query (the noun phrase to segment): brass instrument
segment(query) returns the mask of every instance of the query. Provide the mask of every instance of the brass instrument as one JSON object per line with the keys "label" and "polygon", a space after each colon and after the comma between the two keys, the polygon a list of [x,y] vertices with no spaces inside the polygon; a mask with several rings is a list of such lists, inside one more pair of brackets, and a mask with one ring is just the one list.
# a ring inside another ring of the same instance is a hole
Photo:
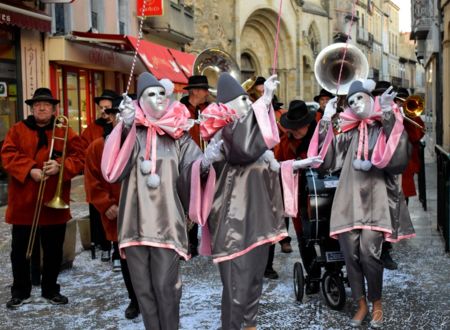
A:
{"label": "brass instrument", "polygon": [[[45,206],[56,209],[65,209],[70,208],[68,204],[64,202],[61,196],[62,192],[62,188],[64,167],[69,127],[69,122],[67,117],[63,115],[57,115],[54,120],[51,143],[49,154],[49,161],[52,157],[55,141],[56,140],[63,140],[63,147],[61,159],[61,163],[56,190],[54,196]],[[32,253],[38,226],[39,220],[42,207],[44,194],[47,180],[43,172],[39,186],[36,204],[32,222],[31,230],[26,254],[26,258],[30,260]],[[59,137],[55,135],[56,128],[60,128],[64,129],[64,137]]]}
{"label": "brass instrument", "polygon": [[240,81],[240,70],[238,65],[231,55],[224,51],[216,48],[210,48],[201,52],[196,58],[193,67],[193,75],[202,75],[207,76],[208,82],[211,87],[209,90],[212,95],[215,96],[217,95],[217,85],[219,77],[222,72],[228,72],[232,76],[238,81]]}
{"label": "brass instrument", "polygon": [[[365,56],[359,48],[351,44],[341,43],[334,43],[323,49],[318,55],[315,61],[314,70],[315,76],[320,86],[335,95],[343,95],[347,94],[350,86],[353,81],[357,79],[366,79],[369,72],[369,67],[368,62]],[[341,72],[340,81],[339,79],[340,71]],[[343,60],[344,54],[345,51],[345,58]]]}
{"label": "brass instrument", "polygon": [[245,81],[241,84],[242,88],[247,92],[250,98],[253,102],[257,100],[258,98],[262,96],[262,95],[263,94],[256,90],[255,85],[257,76],[253,76]]}
{"label": "brass instrument", "polygon": [[403,103],[404,116],[403,114],[404,119],[421,129],[425,132],[425,128],[413,120],[411,119],[418,117],[423,113],[425,105],[424,99],[418,95],[412,95],[405,98],[407,99],[397,97],[397,99],[401,100]]}

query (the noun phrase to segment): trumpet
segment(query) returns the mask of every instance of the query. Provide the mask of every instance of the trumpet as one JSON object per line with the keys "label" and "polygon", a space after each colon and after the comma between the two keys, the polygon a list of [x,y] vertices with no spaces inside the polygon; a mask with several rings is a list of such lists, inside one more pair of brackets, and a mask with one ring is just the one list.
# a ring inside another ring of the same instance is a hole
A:
{"label": "trumpet", "polygon": [[[48,160],[51,160],[53,153],[54,145],[56,140],[63,140],[63,147],[61,159],[61,163],[56,190],[54,196],[45,206],[56,209],[65,209],[69,208],[69,204],[65,203],[61,196],[62,192],[63,175],[66,150],[69,126],[69,121],[67,117],[63,115],[57,115],[54,120],[51,143]],[[25,258],[30,259],[31,257],[38,227],[40,215],[42,207],[45,189],[47,180],[43,172],[39,186],[36,204],[33,217],[30,235]],[[58,137],[55,133],[57,128],[62,128],[64,131],[64,137]]]}
{"label": "trumpet", "polygon": [[398,97],[396,98],[403,102],[403,108],[404,112],[403,116],[405,120],[406,120],[410,123],[421,129],[425,132],[425,128],[420,125],[412,119],[418,117],[423,113],[425,105],[424,99],[418,95],[411,95],[406,98],[406,99]]}

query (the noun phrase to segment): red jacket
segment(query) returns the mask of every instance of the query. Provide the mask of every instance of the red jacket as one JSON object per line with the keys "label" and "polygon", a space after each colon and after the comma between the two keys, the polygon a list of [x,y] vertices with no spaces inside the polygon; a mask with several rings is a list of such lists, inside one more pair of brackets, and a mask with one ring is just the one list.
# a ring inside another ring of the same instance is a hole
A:
{"label": "red jacket", "polygon": [[[200,112],[204,110],[208,105],[208,103],[204,103],[199,105],[196,107],[189,103],[189,96],[184,96],[180,101],[180,103],[184,104],[186,106],[190,113],[191,117],[191,119],[198,119],[198,113],[200,110]],[[194,141],[196,142],[199,147],[203,149],[203,148],[200,142],[200,127],[197,123],[189,130],[189,133]]]}
{"label": "red jacket", "polygon": [[[411,157],[407,166],[405,170],[402,174],[402,187],[405,197],[415,196],[416,192],[414,180],[414,175],[420,171],[420,154],[419,156],[420,142],[421,138],[424,136],[424,132],[419,128],[405,120],[404,121],[404,128],[408,135],[409,140],[412,145],[412,150]],[[424,123],[420,117],[412,119],[424,128]]]}
{"label": "red jacket", "polygon": [[85,128],[81,134],[81,137],[83,145],[83,148],[86,152],[86,150],[91,143],[98,138],[103,137],[104,133],[104,127],[101,125],[95,122],[94,122]]}
{"label": "red jacket", "polygon": [[[44,162],[48,160],[51,141],[52,129],[46,130],[47,144],[37,150],[38,138],[37,131],[30,128],[22,121],[13,125],[6,135],[1,152],[3,167],[10,176],[8,188],[8,204],[5,217],[7,223],[21,225],[31,225],[37,200],[37,195],[40,183],[34,181],[29,174],[32,168],[42,168]],[[80,173],[84,165],[84,154],[80,137],[69,127],[67,144],[63,170],[62,199],[69,205],[70,199],[71,179]],[[54,209],[46,207],[45,203],[51,200],[55,194],[59,174],[48,177],[46,181],[42,207],[39,221],[40,225],[61,224],[71,220],[70,209]],[[54,150],[62,152],[62,141],[55,140]],[[62,131],[56,130],[57,136],[63,136]]]}
{"label": "red jacket", "polygon": [[112,184],[105,181],[101,171],[101,161],[104,145],[104,138],[102,137],[93,141],[89,146],[86,152],[86,159],[84,175],[87,201],[92,204],[100,213],[103,226],[105,230],[106,238],[111,241],[117,242],[118,238],[117,219],[109,220],[104,213],[113,205],[119,205],[119,201],[121,185],[120,183],[116,183]]}

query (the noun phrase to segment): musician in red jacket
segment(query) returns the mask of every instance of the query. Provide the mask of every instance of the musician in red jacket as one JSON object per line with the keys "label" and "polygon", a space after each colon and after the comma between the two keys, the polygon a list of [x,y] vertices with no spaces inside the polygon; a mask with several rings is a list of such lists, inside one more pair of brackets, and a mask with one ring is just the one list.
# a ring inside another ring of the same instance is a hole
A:
{"label": "musician in red jacket", "polygon": [[[406,120],[403,121],[405,131],[407,132],[409,140],[412,145],[412,150],[411,157],[407,166],[405,170],[402,174],[402,188],[407,204],[409,197],[416,196],[416,191],[415,187],[414,176],[415,174],[419,173],[421,164],[420,159],[419,153],[420,147],[420,141],[424,135],[424,129],[422,129],[410,122]],[[399,87],[397,97],[395,100],[399,106],[400,106],[405,110],[404,100],[409,97],[409,93],[407,89]],[[420,117],[421,116],[416,117],[411,119],[423,128],[424,127],[424,123]]]}
{"label": "musician in red jacket", "polygon": [[[37,202],[38,189],[42,180],[47,180],[42,200],[42,208],[38,222],[38,233],[40,237],[43,254],[41,293],[51,304],[68,304],[68,298],[60,294],[60,287],[57,281],[63,253],[63,245],[67,221],[71,220],[70,209],[56,209],[45,206],[55,195],[62,160],[63,140],[54,140],[53,154],[49,155],[52,143],[52,133],[54,125],[56,106],[60,101],[53,98],[50,90],[46,88],[38,88],[31,99],[25,101],[31,108],[31,114],[28,118],[17,123],[8,131],[1,152],[2,163],[6,172],[11,176],[8,187],[8,204],[6,212],[6,222],[12,225],[12,243],[11,260],[13,276],[13,284],[11,288],[11,298],[5,306],[10,309],[15,309],[31,301],[30,261],[25,257],[30,235],[34,212]],[[71,179],[80,173],[84,165],[84,154],[80,137],[69,127],[64,164],[61,198],[66,204],[70,204],[70,197]],[[60,129],[56,129],[56,135],[61,137],[65,134]]]}
{"label": "musician in red jacket", "polygon": [[[85,186],[88,202],[92,204],[100,214],[107,241],[112,241],[114,246],[113,253],[113,271],[122,271],[123,278],[127,289],[130,300],[129,306],[125,309],[125,317],[128,319],[135,319],[139,314],[139,308],[137,300],[132,284],[126,259],[120,258],[118,246],[118,227],[117,222],[118,208],[121,185],[120,183],[108,183],[103,177],[101,170],[101,160],[106,136],[111,132],[106,130],[104,136],[96,139],[90,144],[86,152],[86,160],[84,174],[85,182]],[[116,98],[113,102],[112,107],[104,110],[108,116],[108,120],[114,127],[117,123],[117,113],[119,113],[119,106],[122,98]]]}

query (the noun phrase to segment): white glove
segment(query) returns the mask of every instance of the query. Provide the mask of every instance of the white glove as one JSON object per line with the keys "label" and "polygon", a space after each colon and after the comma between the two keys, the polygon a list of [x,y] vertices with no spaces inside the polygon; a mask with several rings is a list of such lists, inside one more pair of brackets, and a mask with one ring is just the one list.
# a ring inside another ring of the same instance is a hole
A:
{"label": "white glove", "polygon": [[201,163],[202,168],[207,168],[215,162],[216,162],[220,161],[224,159],[224,156],[221,150],[223,144],[223,140],[221,140],[217,142],[215,140],[211,140],[208,144],[204,152],[204,155],[202,160]]}
{"label": "white glove", "polygon": [[390,86],[381,96],[380,94],[379,101],[381,109],[383,112],[387,112],[392,111],[392,103],[393,103],[396,96],[397,96],[397,92],[393,91],[393,86]]}
{"label": "white glove", "polygon": [[333,97],[335,98],[330,99],[327,104],[325,108],[323,117],[321,118],[325,121],[331,121],[332,117],[335,115],[337,108],[337,101],[338,101],[337,97]]}
{"label": "white glove", "polygon": [[300,160],[298,160],[294,161],[292,167],[292,168],[294,171],[312,166],[319,165],[323,163],[321,156],[315,156]]}
{"label": "white glove", "polygon": [[123,101],[122,101],[119,106],[120,114],[121,121],[122,119],[126,127],[131,127],[134,121],[135,117],[135,109],[132,100],[129,96],[124,93],[123,96]]}
{"label": "white glove", "polygon": [[274,95],[277,88],[280,83],[277,79],[277,75],[271,75],[264,83],[264,90],[263,99],[264,103],[268,106],[272,104],[272,100]]}

